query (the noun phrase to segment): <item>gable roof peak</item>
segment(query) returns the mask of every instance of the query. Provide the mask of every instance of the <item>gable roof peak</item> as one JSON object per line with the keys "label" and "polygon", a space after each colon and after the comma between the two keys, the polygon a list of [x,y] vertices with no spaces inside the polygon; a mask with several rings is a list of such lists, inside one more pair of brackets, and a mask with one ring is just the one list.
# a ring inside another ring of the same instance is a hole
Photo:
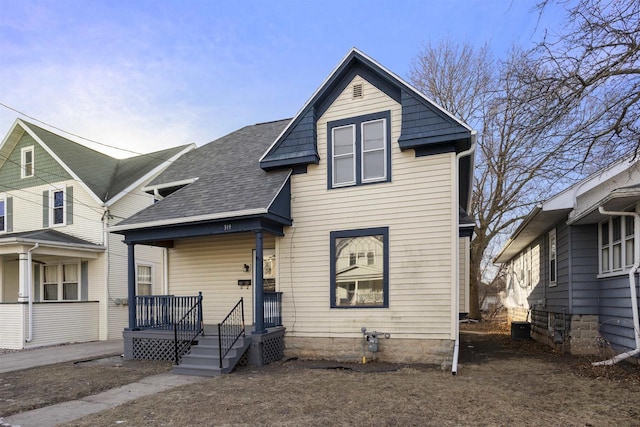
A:
{"label": "gable roof peak", "polygon": [[196,147],[194,144],[183,145],[124,159],[117,159],[105,154],[20,118],[17,118],[8,134],[4,139],[0,148],[4,148],[6,144],[11,144],[6,149],[13,149],[19,140],[12,138],[18,127],[28,134],[75,180],[79,182],[98,204],[112,203],[116,197],[120,198],[133,185],[141,180],[150,173],[177,156]]}

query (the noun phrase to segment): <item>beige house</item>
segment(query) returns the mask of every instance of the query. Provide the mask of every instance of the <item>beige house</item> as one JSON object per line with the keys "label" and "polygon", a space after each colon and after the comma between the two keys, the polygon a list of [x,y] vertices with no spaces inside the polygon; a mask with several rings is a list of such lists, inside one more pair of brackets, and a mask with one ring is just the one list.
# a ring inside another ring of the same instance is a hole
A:
{"label": "beige house", "polygon": [[[141,187],[193,146],[184,146],[122,160],[115,159],[90,149],[21,119],[17,119],[0,145],[0,348],[18,349],[72,342],[80,342],[120,338],[127,320],[126,247],[119,238],[106,232],[107,227],[152,204],[154,197],[142,191]],[[148,247],[136,257],[138,293],[163,293],[163,249]]]}
{"label": "beige house", "polygon": [[[167,247],[169,268],[168,294],[179,296],[202,294],[202,317],[207,325],[219,324],[242,297],[248,335],[261,348],[273,347],[281,355],[278,345],[264,337],[274,333],[288,356],[359,361],[364,356],[388,361],[442,363],[456,364],[459,315],[468,308],[468,254],[473,222],[467,215],[470,196],[475,132],[361,51],[352,49],[293,119],[250,125],[186,154],[145,188],[167,197],[110,229],[124,235],[132,256],[149,245]],[[151,337],[143,334],[149,319],[141,321],[132,310],[129,330],[140,329],[138,336],[132,333],[127,351],[134,358]],[[364,346],[363,329],[387,333],[391,337],[380,342],[377,348]],[[279,318],[265,315],[276,305]],[[276,297],[264,289],[273,285]]]}

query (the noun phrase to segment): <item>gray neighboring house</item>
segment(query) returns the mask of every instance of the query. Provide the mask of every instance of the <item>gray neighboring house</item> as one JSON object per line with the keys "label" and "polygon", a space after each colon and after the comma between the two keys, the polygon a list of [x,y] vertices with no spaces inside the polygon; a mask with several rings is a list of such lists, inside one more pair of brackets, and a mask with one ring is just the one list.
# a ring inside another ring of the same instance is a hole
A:
{"label": "gray neighboring house", "polygon": [[595,173],[535,207],[512,235],[494,261],[507,265],[507,287],[504,302],[513,321],[531,321],[532,337],[573,354],[600,354],[606,348],[618,352],[637,354],[640,343],[638,312],[638,273],[639,258],[640,164],[634,159],[623,159]]}

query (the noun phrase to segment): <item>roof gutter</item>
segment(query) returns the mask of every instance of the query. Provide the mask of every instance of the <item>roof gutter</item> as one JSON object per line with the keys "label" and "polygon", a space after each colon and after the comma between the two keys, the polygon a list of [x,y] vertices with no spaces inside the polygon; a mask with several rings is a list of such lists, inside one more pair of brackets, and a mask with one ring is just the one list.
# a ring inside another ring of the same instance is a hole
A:
{"label": "roof gutter", "polygon": [[632,313],[633,326],[636,348],[633,350],[619,354],[607,360],[592,363],[593,366],[610,366],[630,357],[640,354],[640,340],[639,317],[636,288],[635,279],[635,275],[640,267],[640,215],[636,212],[625,212],[607,211],[600,205],[599,212],[604,215],[631,216],[634,218],[634,228],[635,232],[634,241],[634,263],[629,273],[629,283]]}

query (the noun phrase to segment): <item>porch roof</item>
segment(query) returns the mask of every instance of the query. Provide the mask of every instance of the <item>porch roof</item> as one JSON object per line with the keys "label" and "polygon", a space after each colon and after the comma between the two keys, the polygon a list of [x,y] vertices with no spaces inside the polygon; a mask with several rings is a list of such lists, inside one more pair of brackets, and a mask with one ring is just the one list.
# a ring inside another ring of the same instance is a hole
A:
{"label": "porch roof", "polygon": [[224,232],[236,232],[259,228],[281,234],[283,225],[291,225],[289,170],[265,171],[260,168],[259,157],[290,121],[287,119],[247,126],[184,155],[176,161],[146,187],[148,191],[158,190],[158,194],[163,194],[163,190],[173,191],[163,199],[112,227],[108,231],[126,235],[126,241],[161,240]]}
{"label": "porch roof", "polygon": [[90,242],[55,230],[43,229],[43,230],[9,233],[0,236],[0,246],[10,244],[33,244],[37,243],[43,245],[60,247],[74,249],[91,250],[89,251],[101,252],[107,249],[103,246],[99,245]]}

